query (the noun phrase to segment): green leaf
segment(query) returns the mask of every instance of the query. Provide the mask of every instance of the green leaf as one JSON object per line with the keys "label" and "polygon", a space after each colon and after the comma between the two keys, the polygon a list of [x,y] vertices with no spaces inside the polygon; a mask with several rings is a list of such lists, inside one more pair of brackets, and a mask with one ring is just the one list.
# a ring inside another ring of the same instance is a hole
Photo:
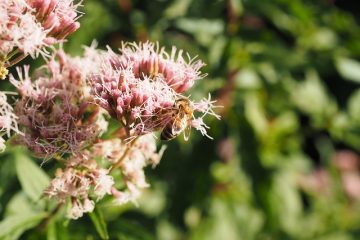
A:
{"label": "green leaf", "polygon": [[227,39],[221,35],[215,39],[213,43],[210,47],[208,56],[209,60],[209,63],[213,65],[220,65],[221,61],[221,57],[222,57],[227,43]]}
{"label": "green leaf", "polygon": [[102,239],[109,239],[108,231],[107,230],[107,226],[102,213],[99,208],[95,208],[95,209],[93,212],[89,213],[89,215],[99,235]]}
{"label": "green leaf", "polygon": [[19,236],[25,231],[35,226],[43,219],[47,216],[47,213],[43,212],[39,213],[33,213],[27,212],[15,215],[6,218],[2,221],[0,223],[0,239],[18,239]]}
{"label": "green leaf", "polygon": [[257,134],[257,135],[262,136],[267,133],[268,129],[268,124],[264,107],[259,96],[254,93],[248,93],[245,98],[245,116],[246,118],[254,129]]}
{"label": "green leaf", "polygon": [[283,171],[277,173],[274,179],[270,195],[268,199],[270,201],[273,219],[272,220],[277,222],[286,232],[290,234],[294,234],[298,233],[299,229],[299,223],[301,220],[302,206],[300,196],[296,188],[296,175],[294,172],[287,170],[288,171],[283,170]]}
{"label": "green leaf", "polygon": [[84,5],[84,9],[80,10],[85,12],[85,16],[81,17],[80,20],[81,25],[80,29],[70,36],[69,40],[65,46],[64,46],[68,52],[80,54],[83,50],[81,46],[85,45],[89,45],[95,39],[99,39],[106,31],[110,31],[112,28],[117,27],[119,23],[115,20],[116,18],[109,13],[104,6],[104,4],[99,1],[88,1]]}
{"label": "green leaf", "polygon": [[170,19],[172,19],[183,16],[187,13],[189,7],[192,1],[193,0],[175,0],[177,1],[173,1],[173,2],[164,12],[166,17]]}
{"label": "green leaf", "polygon": [[360,83],[360,64],[359,62],[352,59],[343,57],[338,57],[340,58],[336,59],[336,65],[337,69],[342,77],[348,80],[354,81],[355,82]]}
{"label": "green leaf", "polygon": [[17,175],[23,190],[30,199],[37,202],[40,198],[44,190],[48,185],[50,180],[49,179],[45,172],[28,157],[24,154],[20,153],[15,153],[15,163]]}
{"label": "green leaf", "polygon": [[348,101],[347,107],[349,115],[354,121],[355,122],[360,122],[360,104],[359,106],[360,98],[360,90],[357,90],[351,95]]}
{"label": "green leaf", "polygon": [[290,88],[289,91],[291,95],[291,99],[296,106],[302,111],[310,115],[315,126],[325,126],[332,117],[337,113],[338,109],[336,102],[329,94],[324,83],[320,78],[318,72],[313,69],[310,69],[306,71],[305,81],[297,83]]}
{"label": "green leaf", "polygon": [[14,195],[8,204],[7,203],[5,215],[8,216],[15,215],[19,215],[24,213],[33,212],[33,209],[30,203],[28,198],[24,192],[20,191]]}
{"label": "green leaf", "polygon": [[197,41],[205,46],[210,46],[216,36],[218,36],[222,34],[225,28],[224,22],[223,21],[219,19],[210,20],[204,19],[186,18],[182,18],[177,20],[176,19],[175,25],[180,29],[188,33],[193,34]]}
{"label": "green leaf", "polygon": [[236,85],[238,88],[245,89],[255,89],[260,88],[262,84],[260,79],[256,72],[253,69],[249,68],[244,68],[238,73],[237,73],[235,77]]}

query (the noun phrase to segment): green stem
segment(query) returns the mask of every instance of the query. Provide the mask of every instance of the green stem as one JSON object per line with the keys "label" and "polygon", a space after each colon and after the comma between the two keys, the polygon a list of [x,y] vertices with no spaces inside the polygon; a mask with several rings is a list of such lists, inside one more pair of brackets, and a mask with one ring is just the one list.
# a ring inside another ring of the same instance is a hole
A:
{"label": "green stem", "polygon": [[8,68],[18,63],[27,57],[27,55],[23,53],[17,57],[9,63],[7,63],[6,62],[5,67]]}
{"label": "green stem", "polygon": [[126,149],[122,156],[121,156],[117,162],[113,164],[110,170],[111,173],[114,169],[115,169],[119,167],[120,167],[120,166],[129,152],[132,147],[135,143],[139,137],[136,137],[130,144],[126,145]]}
{"label": "green stem", "polygon": [[6,56],[4,59],[6,61],[10,60],[10,59],[20,52],[20,51],[18,48],[16,49]]}
{"label": "green stem", "polygon": [[64,205],[63,203],[59,203],[49,214],[38,226],[38,229],[43,230],[41,229],[46,229],[47,226],[50,222],[56,215],[61,209]]}

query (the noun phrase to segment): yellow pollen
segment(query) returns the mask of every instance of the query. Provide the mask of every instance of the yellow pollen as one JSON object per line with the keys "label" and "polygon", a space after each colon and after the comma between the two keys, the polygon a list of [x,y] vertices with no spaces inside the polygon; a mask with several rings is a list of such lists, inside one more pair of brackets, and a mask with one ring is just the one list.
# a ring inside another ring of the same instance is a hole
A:
{"label": "yellow pollen", "polygon": [[0,80],[4,80],[8,74],[8,69],[3,66],[4,65],[0,63]]}

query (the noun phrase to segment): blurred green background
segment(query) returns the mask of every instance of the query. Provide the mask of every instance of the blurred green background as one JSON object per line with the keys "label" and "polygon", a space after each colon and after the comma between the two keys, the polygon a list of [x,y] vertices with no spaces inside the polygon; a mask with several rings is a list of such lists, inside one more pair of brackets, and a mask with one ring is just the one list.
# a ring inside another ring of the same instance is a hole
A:
{"label": "blurred green background", "polygon": [[146,175],[151,187],[145,191],[137,206],[131,204],[115,208],[106,200],[96,205],[99,216],[94,227],[89,215],[72,222],[57,217],[44,227],[44,202],[39,200],[35,190],[47,184],[49,177],[42,172],[52,172],[54,167],[51,162],[39,167],[41,160],[31,160],[19,149],[11,149],[0,157],[0,231],[0,239],[98,239],[105,236],[105,221],[110,239],[152,239],[167,240],[178,239],[205,240],[300,239],[339,240],[360,239],[360,89],[360,6],[356,1],[316,0],[116,0],[85,0],[80,28],[63,46],[71,55],[82,54],[82,45],[90,45],[95,38],[101,49],[108,45],[115,49],[124,41],[156,41],[170,49],[173,44],[208,63],[204,70],[209,76],[199,81],[189,93],[196,99],[206,97],[208,92],[224,107],[217,110],[222,117],[221,122],[209,117],[206,121],[211,126],[210,133],[214,140],[206,139],[193,129],[189,143],[180,138],[170,143],[159,166],[154,169],[146,169]]}

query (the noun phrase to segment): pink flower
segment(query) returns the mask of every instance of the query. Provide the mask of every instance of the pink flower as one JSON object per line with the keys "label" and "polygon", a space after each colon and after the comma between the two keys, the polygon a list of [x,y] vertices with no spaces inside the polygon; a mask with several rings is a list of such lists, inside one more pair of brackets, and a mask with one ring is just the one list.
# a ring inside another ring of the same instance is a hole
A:
{"label": "pink flower", "polygon": [[67,217],[73,219],[77,219],[83,216],[84,213],[91,212],[94,210],[95,206],[94,202],[91,200],[87,198],[81,201],[80,201],[76,199],[72,199],[71,206],[71,207],[67,214]]}
{"label": "pink flower", "polygon": [[[127,143],[117,138],[96,143],[90,150],[92,158],[96,158],[100,157],[107,160],[119,169],[124,179],[126,188],[119,191],[113,187],[113,181],[106,177],[107,171],[102,170],[104,178],[102,182],[105,187],[103,187],[104,190],[99,192],[105,192],[105,188],[107,194],[111,193],[115,198],[118,204],[123,204],[130,201],[135,202],[137,198],[141,195],[142,189],[150,186],[146,181],[145,177],[144,168],[150,165],[154,167],[160,160],[165,149],[164,147],[157,151],[156,143],[154,137],[150,134],[141,136],[132,142],[131,143]],[[94,191],[98,191],[96,187]],[[99,197],[101,198],[101,193]]]}
{"label": "pink flower", "polygon": [[131,202],[131,197],[129,193],[130,192],[125,192],[117,190],[116,188],[112,188],[111,191],[112,194],[115,199],[115,203],[118,205],[122,205],[128,203],[130,200]]}
{"label": "pink flower", "polygon": [[19,90],[21,98],[16,104],[15,111],[19,119],[19,123],[24,130],[25,135],[21,139],[37,156],[48,158],[66,153],[74,153],[79,152],[96,138],[105,129],[100,129],[101,125],[96,122],[101,119],[101,112],[96,110],[97,106],[91,106],[86,83],[86,75],[88,74],[83,72],[91,61],[87,59],[83,61],[81,58],[70,58],[61,51],[58,51],[52,58],[52,59],[37,72],[37,77],[33,82],[28,74],[29,68],[24,66],[23,72],[18,68],[19,81],[13,76],[9,79]]}
{"label": "pink flower", "polygon": [[94,201],[89,199],[93,196],[99,200],[105,196],[105,194],[110,194],[114,183],[112,176],[108,175],[108,170],[101,168],[91,157],[89,151],[85,151],[81,154],[75,155],[66,161],[64,170],[60,169],[57,172],[56,176],[45,191],[45,195],[50,198],[54,198],[58,203],[65,203],[67,199],[71,199],[71,207],[67,215],[70,218],[76,219],[82,216],[86,212],[91,212],[94,208]]}
{"label": "pink flower", "polygon": [[86,198],[91,185],[91,180],[79,171],[77,169],[69,167],[63,171],[59,170],[57,175],[52,181],[48,188],[45,192],[46,195],[50,197],[55,197],[58,202],[65,202],[68,197],[81,198]]}
{"label": "pink flower", "polygon": [[6,148],[5,141],[1,136],[0,139],[0,152],[3,152],[5,149]]}
{"label": "pink flower", "polygon": [[99,199],[103,198],[105,194],[109,194],[111,193],[111,189],[114,184],[114,181],[112,176],[108,175],[109,171],[104,169],[99,169],[93,173],[93,181],[95,182],[94,193],[98,198]]}
{"label": "pink flower", "polygon": [[[129,201],[137,202],[135,201],[141,194],[141,189],[149,187],[149,185],[146,181],[145,177],[144,168],[149,165],[155,166],[160,160],[165,149],[166,148],[161,148],[159,152],[157,152],[156,143],[154,137],[150,134],[140,137],[132,144],[125,157],[120,160],[119,168],[124,178],[127,189],[121,192],[112,190],[113,194],[116,199],[117,203],[125,203]],[[126,149],[126,145],[124,142],[122,149]]]}
{"label": "pink flower", "polygon": [[71,204],[71,208],[69,212],[67,213],[67,217],[71,219],[77,219],[83,216],[83,211],[82,207],[76,200],[75,198],[74,200]]}
{"label": "pink flower", "polygon": [[[194,61],[188,57],[189,61],[184,61],[182,49],[178,53],[174,47],[170,55],[165,52],[164,48],[159,49],[157,45],[148,42],[139,45],[133,44],[124,44],[118,55],[109,49],[107,54],[102,54],[103,63],[99,71],[92,74],[89,79],[92,86],[92,94],[97,104],[108,111],[111,116],[119,121],[127,130],[129,139],[160,130],[167,126],[176,116],[178,109],[175,109],[176,101],[184,98],[189,100],[189,105],[196,112],[204,113],[199,119],[194,116],[190,116],[189,125],[195,126],[203,135],[207,135],[206,130],[206,126],[202,121],[203,117],[208,114],[218,117],[212,109],[215,107],[210,99],[206,99],[198,103],[192,101],[181,94],[192,86],[194,82],[204,76],[199,69],[204,65],[200,60]],[[194,124],[191,123],[193,118]]]}
{"label": "pink flower", "polygon": [[341,176],[342,183],[344,190],[348,197],[352,199],[359,200],[360,198],[360,176],[357,171],[356,173],[355,171],[353,172],[344,172]]}
{"label": "pink flower", "polygon": [[[58,40],[64,39],[65,37],[74,32],[80,27],[80,23],[76,21],[80,16],[78,11],[76,10],[81,4],[81,2],[74,4],[74,0],[27,0],[28,4],[35,10],[34,14],[36,18],[41,24],[43,28],[47,31],[48,38],[52,38]],[[47,39],[47,41],[51,41],[51,39]]]}
{"label": "pink flower", "polygon": [[15,55],[20,52],[24,55],[18,57],[30,55],[34,58],[40,53],[43,55],[48,55],[44,48],[62,41],[64,38],[78,29],[80,25],[77,20],[80,16],[76,9],[80,6],[80,3],[75,4],[73,0],[2,0],[0,3],[0,59],[11,62],[7,55]]}
{"label": "pink flower", "polygon": [[5,57],[16,47],[26,54],[34,55],[38,51],[38,47],[43,45],[44,39],[46,38],[46,34],[39,23],[36,20],[34,15],[32,15],[32,11],[29,7],[25,1],[21,0],[17,1],[11,0],[4,0],[0,2],[0,16],[2,20],[0,23],[0,55]]}
{"label": "pink flower", "polygon": [[186,53],[187,60],[183,56],[183,50],[178,50],[174,47],[169,55],[165,50],[165,48],[159,48],[158,44],[147,42],[145,43],[141,43],[137,45],[136,43],[124,44],[120,50],[121,52],[121,56],[119,60],[114,62],[117,68],[126,68],[130,66],[136,78],[153,77],[160,75],[162,75],[165,82],[178,93],[184,92],[192,86],[196,80],[203,78],[205,75],[200,72],[200,68],[206,65],[201,61],[191,57]]}
{"label": "pink flower", "polygon": [[93,145],[92,150],[92,154],[96,157],[100,157],[104,159],[105,159],[111,163],[115,163],[121,158],[125,151],[125,147],[123,142],[121,139],[115,138],[114,139],[104,140]]}
{"label": "pink flower", "polygon": [[17,116],[13,113],[13,108],[7,102],[7,97],[5,92],[0,92],[0,152],[4,151],[5,149],[5,141],[2,137],[3,135],[7,135],[7,137],[11,137],[11,131],[13,131],[17,133],[20,133],[17,122],[18,120]]}

